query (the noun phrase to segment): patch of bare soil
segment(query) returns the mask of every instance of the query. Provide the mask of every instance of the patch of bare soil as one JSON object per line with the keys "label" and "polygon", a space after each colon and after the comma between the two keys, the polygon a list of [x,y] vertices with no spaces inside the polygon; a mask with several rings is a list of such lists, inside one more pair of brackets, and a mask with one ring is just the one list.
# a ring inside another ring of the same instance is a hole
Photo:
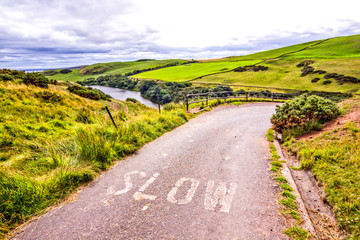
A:
{"label": "patch of bare soil", "polygon": [[319,131],[312,132],[304,135],[299,138],[300,141],[309,140],[310,140],[317,137],[326,132],[329,132],[334,130],[337,128],[343,127],[349,122],[353,122],[358,126],[356,127],[360,127],[360,107],[358,98],[357,100],[353,99],[355,100],[349,100],[345,103],[348,104],[354,103],[354,105],[351,110],[347,113],[334,120],[331,121],[324,124],[323,128]]}

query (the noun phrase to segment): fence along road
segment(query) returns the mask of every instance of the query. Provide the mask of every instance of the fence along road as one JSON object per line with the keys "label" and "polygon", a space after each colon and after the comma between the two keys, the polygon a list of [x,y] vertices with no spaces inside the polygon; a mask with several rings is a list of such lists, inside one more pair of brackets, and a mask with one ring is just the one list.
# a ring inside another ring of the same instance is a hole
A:
{"label": "fence along road", "polygon": [[191,120],[186,124],[148,144],[134,155],[125,159],[112,169],[79,193],[77,200],[54,210],[33,222],[22,232],[16,235],[16,239],[222,239],[287,239],[283,233],[283,221],[278,212],[276,192],[276,187],[270,175],[268,156],[268,144],[264,136],[270,125],[269,119],[275,108],[274,103],[258,103],[239,106],[220,107]]}

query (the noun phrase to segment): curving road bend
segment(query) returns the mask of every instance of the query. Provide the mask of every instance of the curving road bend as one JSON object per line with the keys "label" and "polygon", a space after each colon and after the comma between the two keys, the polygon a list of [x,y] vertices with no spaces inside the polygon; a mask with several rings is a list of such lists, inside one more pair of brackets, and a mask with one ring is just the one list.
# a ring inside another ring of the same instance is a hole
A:
{"label": "curving road bend", "polygon": [[264,136],[270,125],[270,118],[275,109],[275,103],[258,103],[238,106],[220,107],[191,120],[184,125],[148,144],[132,156],[126,158],[79,193],[77,200],[51,211],[32,223],[20,233],[14,239],[170,239],[253,239],[288,239],[283,233],[284,227],[283,218],[279,215],[276,196],[277,188],[270,176],[268,155],[268,144]]}

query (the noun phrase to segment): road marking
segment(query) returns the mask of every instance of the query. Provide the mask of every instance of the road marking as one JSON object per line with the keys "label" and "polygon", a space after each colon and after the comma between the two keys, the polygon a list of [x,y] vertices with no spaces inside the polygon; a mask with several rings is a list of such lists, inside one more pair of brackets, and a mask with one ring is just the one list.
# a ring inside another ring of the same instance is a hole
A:
{"label": "road marking", "polygon": [[[215,211],[218,207],[222,213],[223,212],[229,213],[235,192],[237,187],[236,183],[230,183],[227,190],[227,182],[220,182],[215,189],[215,182],[209,179],[207,186],[205,194],[204,205],[205,209],[208,210]],[[170,203],[177,204],[181,205],[186,204],[191,202],[200,183],[198,179],[192,178],[188,178],[185,177],[178,179],[174,186],[167,195],[167,199]],[[142,178],[146,177],[146,173],[142,171],[133,171],[127,173],[124,175],[125,187],[124,189],[117,191],[111,186],[107,188],[107,195],[119,195],[124,194],[130,191],[133,187],[132,179],[131,179],[133,175],[137,175],[138,177]],[[140,187],[138,191],[133,194],[134,199],[138,201],[143,199],[150,200],[156,200],[157,196],[145,193],[146,189],[153,183],[160,174],[161,173],[154,173],[152,177],[147,180],[144,185]],[[176,199],[176,195],[180,187],[182,187],[184,183],[190,181],[191,185],[187,192],[186,196],[182,199]],[[142,209],[142,211],[148,210],[148,205],[145,205]],[[108,199],[102,201],[106,205],[108,205]]]}
{"label": "road marking", "polygon": [[[120,195],[125,193],[131,190],[131,189],[133,185],[131,181],[131,175],[135,175],[136,174],[140,175],[141,178],[146,177],[146,173],[141,171],[142,172],[136,171],[131,171],[133,172],[128,172],[128,173],[124,175],[125,184],[125,188],[121,190],[115,192],[114,195]],[[111,192],[111,188],[113,187],[110,187],[110,191],[108,187],[108,192]]]}
{"label": "road marking", "polygon": [[230,183],[230,186],[228,190],[227,190],[225,182],[220,182],[218,187],[217,187],[215,191],[213,191],[214,185],[214,181],[209,180],[211,181],[208,181],[207,187],[205,195],[204,205],[205,209],[214,211],[217,204],[221,205],[220,206],[220,211],[228,213],[230,209],[233,197],[234,196],[237,185],[234,183]]}
{"label": "road marking", "polygon": [[[199,182],[197,179],[189,178],[180,178],[176,183],[174,187],[172,188],[168,194],[167,199],[169,202],[174,203],[181,204],[185,204],[189,203],[192,199],[194,195],[199,184]],[[175,196],[177,192],[178,188],[180,188],[183,184],[183,183],[187,181],[192,181],[191,186],[187,194],[184,199],[176,199]]]}
{"label": "road marking", "polygon": [[111,186],[107,188],[107,195],[110,195],[114,193],[115,191],[114,187],[112,186]]}
{"label": "road marking", "polygon": [[159,173],[155,173],[140,189],[136,192],[135,192],[133,196],[135,200],[141,200],[143,199],[154,200],[158,197],[153,195],[143,193],[150,185],[150,184],[154,182],[156,178],[160,175]]}

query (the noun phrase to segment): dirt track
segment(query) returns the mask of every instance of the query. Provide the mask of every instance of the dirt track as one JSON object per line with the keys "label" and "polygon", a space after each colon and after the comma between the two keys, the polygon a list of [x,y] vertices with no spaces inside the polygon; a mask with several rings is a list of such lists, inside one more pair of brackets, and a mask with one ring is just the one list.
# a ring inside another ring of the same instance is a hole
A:
{"label": "dirt track", "polygon": [[278,211],[275,185],[270,176],[268,161],[268,144],[265,138],[265,134],[270,125],[269,119],[275,108],[275,104],[266,103],[221,107],[200,116],[145,146],[133,156],[127,158],[80,193],[77,200],[50,212],[31,224],[15,238],[21,239],[223,239],[287,239],[283,232],[284,225]]}

